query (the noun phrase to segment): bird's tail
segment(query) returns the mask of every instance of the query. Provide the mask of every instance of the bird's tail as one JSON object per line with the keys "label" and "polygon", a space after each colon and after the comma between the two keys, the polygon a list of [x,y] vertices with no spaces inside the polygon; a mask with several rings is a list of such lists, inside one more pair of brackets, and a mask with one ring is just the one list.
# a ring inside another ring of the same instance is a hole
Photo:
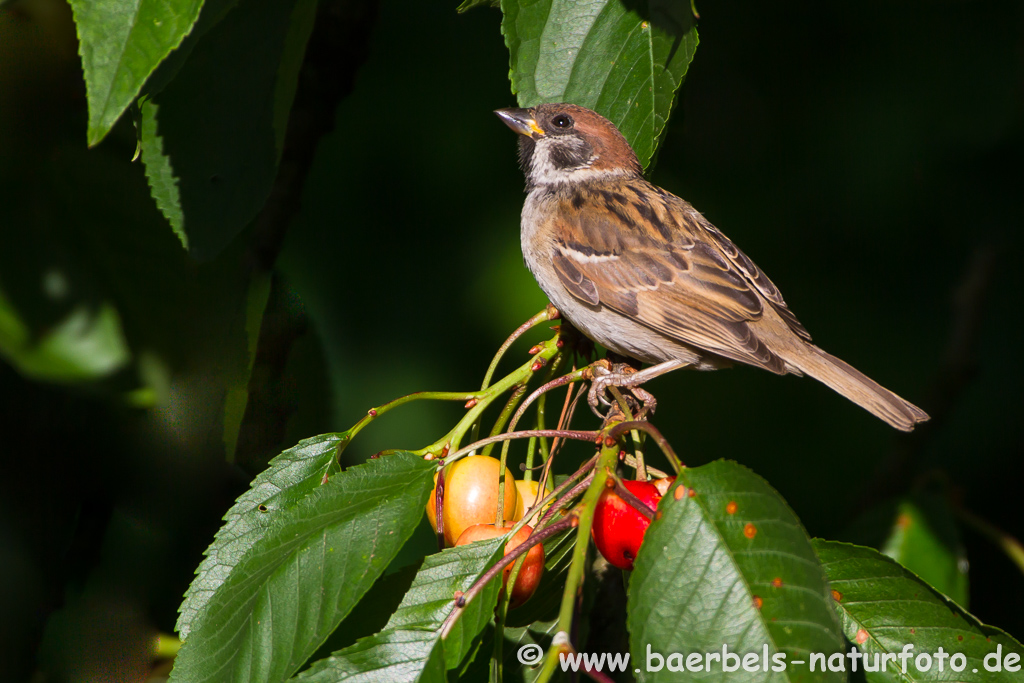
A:
{"label": "bird's tail", "polygon": [[814,353],[801,353],[798,358],[786,360],[805,373],[821,382],[899,430],[907,432],[911,431],[917,423],[926,421],[930,418],[924,411],[883,387],[845,362],[808,343],[807,350]]}

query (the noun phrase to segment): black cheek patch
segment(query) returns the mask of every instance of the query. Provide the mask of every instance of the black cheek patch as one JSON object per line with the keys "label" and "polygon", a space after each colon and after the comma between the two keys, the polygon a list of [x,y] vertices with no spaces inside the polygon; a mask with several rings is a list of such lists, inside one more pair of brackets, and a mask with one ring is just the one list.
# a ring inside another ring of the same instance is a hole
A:
{"label": "black cheek patch", "polygon": [[552,145],[549,155],[550,161],[554,167],[561,170],[581,167],[586,165],[590,158],[589,150],[576,148],[565,145]]}

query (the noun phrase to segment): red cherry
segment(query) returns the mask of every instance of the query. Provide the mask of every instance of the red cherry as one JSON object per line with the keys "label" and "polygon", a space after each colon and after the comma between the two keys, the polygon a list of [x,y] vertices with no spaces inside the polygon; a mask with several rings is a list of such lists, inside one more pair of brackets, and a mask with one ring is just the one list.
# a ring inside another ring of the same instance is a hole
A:
{"label": "red cherry", "polygon": [[[596,506],[591,534],[600,553],[611,564],[621,569],[632,570],[635,559],[650,521],[616,493],[614,489],[604,489]],[[650,482],[632,481],[622,481],[624,487],[652,510],[656,509],[661,496],[657,487]]]}

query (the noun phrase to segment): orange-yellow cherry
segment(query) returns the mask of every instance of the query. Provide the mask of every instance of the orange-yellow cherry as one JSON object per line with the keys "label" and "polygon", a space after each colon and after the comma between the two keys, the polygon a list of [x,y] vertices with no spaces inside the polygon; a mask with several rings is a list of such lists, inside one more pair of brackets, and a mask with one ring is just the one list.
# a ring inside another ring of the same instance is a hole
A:
{"label": "orange-yellow cherry", "polygon": [[[542,544],[538,543],[529,549],[511,592],[510,607],[515,608],[527,601],[533,594],[540,582],[544,568],[544,554]],[[466,529],[460,536],[455,545],[460,546],[476,541],[491,539],[506,534],[513,524],[507,522],[503,528],[490,524],[477,524]],[[527,525],[522,528],[506,543],[504,555],[507,555],[526,540],[532,533],[532,528]],[[514,562],[504,569],[502,581],[507,584]]]}
{"label": "orange-yellow cherry", "polygon": [[[512,520],[517,522],[522,519],[528,509],[532,507],[553,490],[549,487],[542,493],[539,492],[540,483],[536,480],[527,481],[523,480],[516,480],[516,486],[519,492],[520,496],[515,513]],[[550,502],[540,510],[536,512],[528,522],[529,525],[534,526],[539,522],[544,512],[550,507]]]}
{"label": "orange-yellow cherry", "polygon": [[[442,517],[446,544],[452,546],[465,529],[475,524],[494,522],[498,498],[500,461],[490,456],[470,456],[457,461],[445,470],[444,496]],[[511,472],[506,466],[503,511],[503,518],[510,521],[513,517],[520,497]],[[436,531],[436,479],[435,487],[426,505],[428,518]]]}

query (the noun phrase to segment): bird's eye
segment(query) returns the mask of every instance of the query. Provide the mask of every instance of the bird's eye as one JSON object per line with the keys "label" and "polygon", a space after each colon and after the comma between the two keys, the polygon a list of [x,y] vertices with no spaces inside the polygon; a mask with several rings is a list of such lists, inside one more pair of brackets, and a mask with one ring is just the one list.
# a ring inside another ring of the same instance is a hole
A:
{"label": "bird's eye", "polygon": [[551,119],[551,123],[553,127],[560,128],[567,128],[573,125],[573,119],[569,116],[565,114],[558,114]]}

